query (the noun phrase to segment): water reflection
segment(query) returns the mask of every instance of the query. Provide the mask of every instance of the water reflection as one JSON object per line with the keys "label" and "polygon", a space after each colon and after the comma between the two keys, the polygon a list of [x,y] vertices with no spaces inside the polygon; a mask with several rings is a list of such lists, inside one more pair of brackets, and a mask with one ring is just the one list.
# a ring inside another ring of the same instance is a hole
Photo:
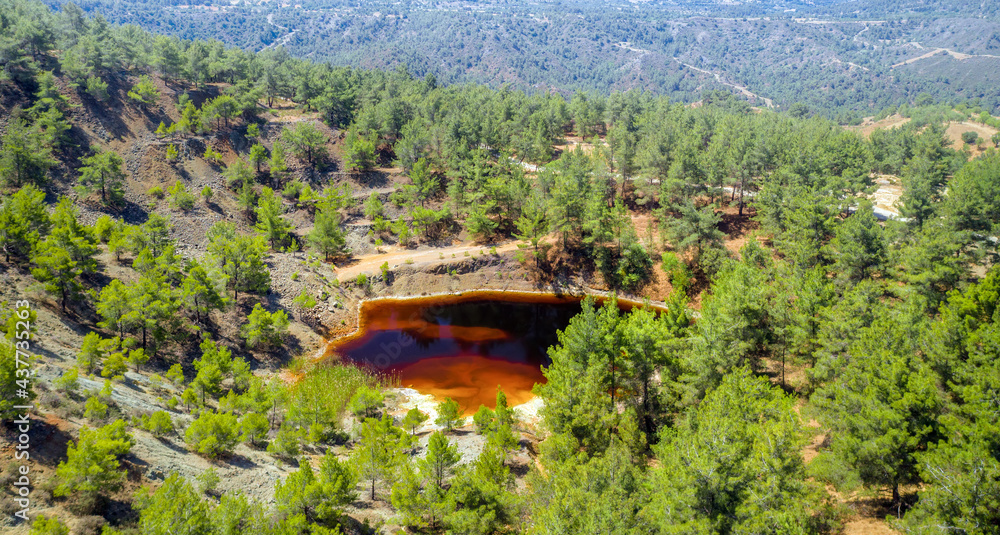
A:
{"label": "water reflection", "polygon": [[578,299],[526,294],[499,294],[412,300],[381,300],[364,303],[361,313],[362,328],[358,335],[332,344],[330,350],[354,362],[399,375],[402,385],[440,398],[453,397],[469,415],[482,403],[492,408],[498,384],[504,389],[512,405],[530,401],[532,385],[545,381],[540,367],[548,364],[547,348],[557,342],[556,332],[566,327],[572,317],[581,310]]}

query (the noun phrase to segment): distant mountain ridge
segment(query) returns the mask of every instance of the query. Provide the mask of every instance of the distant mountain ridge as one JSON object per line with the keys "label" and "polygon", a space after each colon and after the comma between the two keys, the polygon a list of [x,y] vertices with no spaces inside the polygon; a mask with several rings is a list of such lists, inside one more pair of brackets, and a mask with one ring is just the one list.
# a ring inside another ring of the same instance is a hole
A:
{"label": "distant mountain ridge", "polygon": [[[823,0],[815,2],[793,1],[706,0],[667,2],[590,1],[492,2],[375,1],[307,0],[288,8],[266,2],[191,1],[143,1],[81,0],[81,8],[98,12],[115,23],[135,23],[148,30],[189,39],[212,38],[252,51],[283,45],[291,55],[344,65],[389,69],[403,66],[419,77],[431,72],[442,83],[474,83],[563,92],[644,89],[682,101],[696,101],[705,90],[741,87],[786,109],[796,103],[846,123],[927,96],[943,102],[969,102],[997,111],[1000,99],[1000,18],[1000,6],[917,0],[903,2]],[[940,47],[956,54],[922,56]]]}

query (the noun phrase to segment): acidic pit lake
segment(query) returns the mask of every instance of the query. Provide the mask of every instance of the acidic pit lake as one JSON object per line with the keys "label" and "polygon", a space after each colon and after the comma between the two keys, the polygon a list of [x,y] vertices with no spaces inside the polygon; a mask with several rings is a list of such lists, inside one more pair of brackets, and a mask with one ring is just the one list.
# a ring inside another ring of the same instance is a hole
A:
{"label": "acidic pit lake", "polygon": [[448,396],[458,401],[466,415],[476,412],[480,404],[493,408],[497,386],[503,387],[511,406],[525,403],[534,397],[531,391],[534,384],[545,382],[540,366],[549,364],[547,349],[558,341],[557,335],[581,309],[580,298],[538,294],[499,292],[477,292],[456,296],[440,296],[406,299],[383,299],[367,301],[361,304],[359,329],[356,334],[332,342],[327,353],[339,355],[345,360],[399,377],[400,385],[443,399]]}

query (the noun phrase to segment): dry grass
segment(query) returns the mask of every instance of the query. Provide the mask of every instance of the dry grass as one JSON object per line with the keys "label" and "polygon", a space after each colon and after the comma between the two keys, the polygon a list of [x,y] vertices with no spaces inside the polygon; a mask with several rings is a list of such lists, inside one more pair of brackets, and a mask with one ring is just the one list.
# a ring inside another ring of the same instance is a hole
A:
{"label": "dry grass", "polygon": [[[948,123],[945,136],[951,143],[952,148],[959,150],[964,150],[967,146],[971,157],[976,157],[986,151],[984,150],[994,146],[990,138],[998,132],[997,129],[977,123],[967,122],[953,122]],[[961,139],[961,135],[969,130],[979,134],[980,144],[966,145]]]}
{"label": "dry grass", "polygon": [[894,114],[875,122],[874,117],[866,117],[860,125],[845,127],[848,129],[859,133],[866,137],[870,136],[873,131],[881,129],[891,129],[900,127],[911,121],[911,119],[898,114]]}

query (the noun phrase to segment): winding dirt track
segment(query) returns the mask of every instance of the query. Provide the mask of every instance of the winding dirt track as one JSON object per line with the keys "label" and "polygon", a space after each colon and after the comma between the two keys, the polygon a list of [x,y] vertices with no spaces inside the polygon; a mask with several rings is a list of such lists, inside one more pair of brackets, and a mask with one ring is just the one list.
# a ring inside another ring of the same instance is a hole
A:
{"label": "winding dirt track", "polygon": [[[381,264],[388,262],[390,269],[396,266],[404,264],[411,259],[413,264],[419,264],[423,266],[461,262],[467,259],[464,253],[479,255],[486,250],[488,255],[492,246],[488,245],[463,244],[445,248],[438,248],[423,250],[413,250],[394,246],[384,248],[388,251],[380,254],[364,255],[354,258],[347,263],[336,268],[337,278],[342,281],[355,278],[362,273],[370,276],[379,273]],[[517,250],[520,241],[510,241],[495,246],[498,254]]]}

